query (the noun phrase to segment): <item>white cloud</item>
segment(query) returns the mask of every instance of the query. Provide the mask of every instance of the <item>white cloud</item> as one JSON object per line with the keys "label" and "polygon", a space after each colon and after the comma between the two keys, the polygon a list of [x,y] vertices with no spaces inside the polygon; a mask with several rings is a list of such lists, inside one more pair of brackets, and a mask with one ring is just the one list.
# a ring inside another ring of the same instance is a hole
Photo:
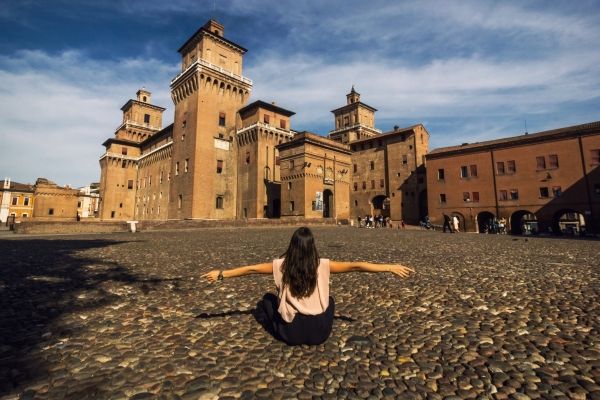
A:
{"label": "white cloud", "polygon": [[[102,142],[112,136],[121,119],[120,106],[133,97],[139,87],[145,86],[154,93],[153,102],[160,105],[171,106],[168,88],[170,78],[176,74],[177,66],[166,65],[156,60],[145,60],[129,59],[110,61],[94,61],[75,51],[67,51],[54,56],[40,51],[23,51],[10,57],[0,57],[0,118],[3,122],[0,128],[3,146],[3,153],[0,159],[0,174],[11,177],[16,181],[31,182],[41,175],[62,184],[81,186],[100,179],[98,159],[103,152]],[[173,119],[168,110],[165,114],[165,122]]]}

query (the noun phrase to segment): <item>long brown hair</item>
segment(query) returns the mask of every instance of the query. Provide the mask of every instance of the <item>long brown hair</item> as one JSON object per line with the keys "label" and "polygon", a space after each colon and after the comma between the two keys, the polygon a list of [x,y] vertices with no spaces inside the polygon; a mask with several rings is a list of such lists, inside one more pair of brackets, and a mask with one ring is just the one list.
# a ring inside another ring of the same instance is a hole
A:
{"label": "long brown hair", "polygon": [[282,279],[283,286],[288,286],[293,297],[301,298],[310,296],[316,287],[317,279],[317,272],[320,259],[315,245],[314,238],[310,229],[306,227],[301,227],[296,230],[292,236],[287,251],[282,255],[284,258],[281,268],[283,274]]}

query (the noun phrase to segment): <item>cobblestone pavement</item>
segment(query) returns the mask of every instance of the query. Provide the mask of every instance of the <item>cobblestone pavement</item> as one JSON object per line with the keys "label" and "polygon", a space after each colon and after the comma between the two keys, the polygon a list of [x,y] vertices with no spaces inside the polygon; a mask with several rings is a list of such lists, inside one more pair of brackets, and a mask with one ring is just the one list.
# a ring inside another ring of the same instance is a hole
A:
{"label": "cobblestone pavement", "polygon": [[198,279],[208,269],[268,261],[284,252],[293,228],[214,229],[127,234],[31,237],[0,241],[0,398],[78,399],[93,398],[127,399],[282,398],[426,398],[430,399],[489,398],[549,398],[600,399],[600,241],[572,240],[415,231],[373,230],[344,227],[314,228],[322,258],[404,263],[418,272],[406,281],[390,274],[356,274],[332,275],[332,290],[337,306],[332,336],[324,345],[289,347],[275,340],[258,325],[251,312],[262,295],[273,288],[272,277],[255,275],[210,285]]}

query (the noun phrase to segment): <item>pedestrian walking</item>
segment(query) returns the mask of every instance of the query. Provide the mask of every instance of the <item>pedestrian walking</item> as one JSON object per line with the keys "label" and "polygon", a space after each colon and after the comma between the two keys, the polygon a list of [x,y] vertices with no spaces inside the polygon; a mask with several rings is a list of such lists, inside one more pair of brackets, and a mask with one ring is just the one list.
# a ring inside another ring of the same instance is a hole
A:
{"label": "pedestrian walking", "polygon": [[450,217],[446,214],[443,214],[443,221],[444,219],[443,226],[443,232],[445,233],[448,228],[449,233],[453,233],[453,229],[451,225],[451,221]]}
{"label": "pedestrian walking", "polygon": [[459,227],[459,220],[457,216],[455,214],[452,219],[453,223],[454,230],[457,234],[458,233],[460,232]]}
{"label": "pedestrian walking", "polygon": [[301,227],[294,232],[286,252],[280,258],[268,263],[244,266],[227,270],[213,270],[201,276],[210,283],[251,274],[273,274],[277,295],[270,293],[265,294],[257,306],[255,317],[274,337],[290,345],[316,345],[325,342],[330,335],[332,329],[335,306],[334,298],[329,295],[329,283],[330,273],[359,272],[390,272],[406,279],[413,270],[399,264],[376,264],[364,262],[346,262],[319,258],[313,235],[309,228]]}

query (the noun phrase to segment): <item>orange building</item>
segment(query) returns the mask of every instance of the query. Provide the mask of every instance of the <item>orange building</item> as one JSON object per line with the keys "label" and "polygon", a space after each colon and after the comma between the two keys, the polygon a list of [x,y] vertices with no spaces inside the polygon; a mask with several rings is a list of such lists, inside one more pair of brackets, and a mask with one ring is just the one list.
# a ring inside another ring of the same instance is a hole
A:
{"label": "orange building", "polygon": [[35,188],[33,185],[20,183],[11,181],[10,178],[5,178],[1,187],[0,188],[0,222],[6,223],[8,218],[13,219],[13,222],[19,222],[33,216],[34,200],[34,194]]}
{"label": "orange building", "polygon": [[486,232],[505,221],[508,230],[514,234],[559,233],[579,234],[588,231],[600,232],[600,122],[591,123],[502,139],[437,149],[427,155],[427,188],[430,219],[435,223],[442,224],[444,214],[459,217],[461,228],[468,231]]}
{"label": "orange building", "polygon": [[[247,105],[253,82],[242,75],[243,57],[247,50],[224,37],[224,26],[211,19],[187,40],[179,50],[181,57],[181,71],[171,82],[171,96],[175,106],[174,123],[162,129],[163,107],[152,104],[150,91],[142,89],[122,107],[123,118],[113,137],[104,142],[106,151],[100,159],[100,218],[106,220],[228,219],[293,217],[354,218],[360,214],[386,214],[395,219],[416,222],[420,214],[425,214],[423,156],[427,150],[429,135],[422,124],[382,134],[374,125],[376,109],[362,102],[354,87],[346,96],[346,105],[333,110],[335,128],[328,138],[304,132],[299,134],[291,128],[291,117],[296,113],[260,100]],[[369,188],[351,191],[351,186],[365,179],[370,182]],[[298,167],[299,158],[303,160],[303,168]]]}

